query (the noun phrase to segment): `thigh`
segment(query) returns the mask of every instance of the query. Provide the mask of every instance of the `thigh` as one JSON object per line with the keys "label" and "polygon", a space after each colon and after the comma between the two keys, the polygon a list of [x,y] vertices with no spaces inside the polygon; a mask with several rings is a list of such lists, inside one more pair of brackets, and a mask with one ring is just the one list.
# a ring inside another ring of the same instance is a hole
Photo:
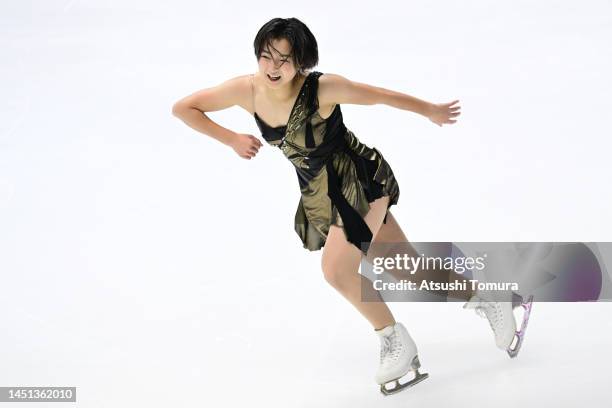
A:
{"label": "thigh", "polygon": [[397,221],[394,215],[389,211],[387,218],[387,222],[381,225],[381,226],[373,240],[373,241],[394,243],[399,242],[404,242],[409,241]]}
{"label": "thigh", "polygon": [[[344,230],[340,227],[335,225],[331,225],[322,254],[322,267],[331,266],[346,262],[352,268],[357,269],[361,260],[362,252],[354,245],[347,240]],[[377,235],[387,210],[387,207],[390,197],[386,196],[376,200],[370,204],[370,209],[364,218],[364,220],[372,232],[373,236]]]}
{"label": "thigh", "polygon": [[368,251],[367,260],[371,262],[372,258],[379,257],[392,256],[396,253],[405,253],[411,256],[418,256],[416,249],[411,245],[396,219],[390,210],[387,216],[387,222],[383,223],[373,239],[373,244],[370,251]]}

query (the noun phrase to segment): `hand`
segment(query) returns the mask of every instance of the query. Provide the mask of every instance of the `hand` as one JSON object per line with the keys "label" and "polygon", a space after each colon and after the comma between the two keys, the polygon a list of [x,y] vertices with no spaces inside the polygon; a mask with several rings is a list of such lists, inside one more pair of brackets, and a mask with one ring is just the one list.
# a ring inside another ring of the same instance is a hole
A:
{"label": "hand", "polygon": [[450,118],[457,117],[460,113],[460,105],[454,106],[451,106],[460,101],[456,100],[448,103],[432,104],[428,113],[427,116],[429,120],[441,127],[443,123],[444,124],[452,124],[457,121]]}
{"label": "hand", "polygon": [[248,134],[237,134],[236,137],[232,143],[231,146],[236,153],[241,157],[249,160],[255,156],[258,152],[259,148],[263,145],[255,136]]}

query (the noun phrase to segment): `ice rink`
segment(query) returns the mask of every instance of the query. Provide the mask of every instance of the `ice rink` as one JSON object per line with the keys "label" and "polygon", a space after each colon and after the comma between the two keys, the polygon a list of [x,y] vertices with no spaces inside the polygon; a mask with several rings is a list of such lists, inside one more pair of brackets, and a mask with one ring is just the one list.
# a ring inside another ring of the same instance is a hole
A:
{"label": "ice rink", "polygon": [[[380,345],[371,325],[324,280],[320,267],[321,252],[305,251],[292,226],[300,192],[294,169],[277,148],[265,145],[253,160],[242,160],[228,147],[186,126],[171,113],[173,103],[190,93],[257,70],[252,41],[259,27],[273,17],[297,17],[310,27],[318,40],[320,61],[315,69],[440,103],[459,99],[463,111],[455,125],[439,127],[415,113],[381,105],[342,105],[345,124],[364,143],[380,150],[392,167],[402,192],[392,211],[411,241],[489,241],[612,242],[610,139],[612,5],[609,1],[570,2],[406,1],[351,2],[347,1],[270,4],[247,2],[52,0],[3,2],[0,6],[0,303],[0,386],[77,386],[77,403],[53,403],[54,408],[189,407],[369,408],[374,407],[607,407],[612,334],[609,303],[535,303],[521,354],[514,360],[496,348],[488,322],[457,303],[391,303],[390,308],[417,341],[422,368],[431,378],[398,395],[383,397],[374,381]],[[253,117],[238,107],[209,114],[228,129],[261,137]],[[1,408],[24,406],[17,403],[0,403]]]}

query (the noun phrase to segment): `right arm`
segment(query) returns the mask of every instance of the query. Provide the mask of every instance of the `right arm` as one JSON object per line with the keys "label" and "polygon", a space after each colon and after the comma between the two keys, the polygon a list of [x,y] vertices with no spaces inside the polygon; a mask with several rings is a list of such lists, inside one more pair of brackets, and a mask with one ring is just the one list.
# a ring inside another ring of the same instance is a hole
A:
{"label": "right arm", "polygon": [[248,111],[247,105],[250,101],[251,89],[249,77],[245,75],[230,79],[214,87],[200,90],[177,101],[172,108],[172,114],[180,119],[186,124],[195,130],[212,137],[224,144],[233,148],[242,158],[249,159],[255,156],[262,144],[255,136],[237,133],[217,124],[207,116],[205,112],[219,111],[237,105]]}

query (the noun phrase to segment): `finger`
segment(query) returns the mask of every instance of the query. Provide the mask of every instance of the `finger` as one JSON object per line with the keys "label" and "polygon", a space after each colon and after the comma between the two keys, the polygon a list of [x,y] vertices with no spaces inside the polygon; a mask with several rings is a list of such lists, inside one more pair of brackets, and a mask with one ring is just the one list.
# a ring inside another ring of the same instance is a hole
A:
{"label": "finger", "polygon": [[456,111],[460,110],[462,108],[459,106],[455,106],[457,107],[453,107],[449,109],[449,110],[453,112]]}
{"label": "finger", "polygon": [[451,113],[450,116],[454,117],[459,115],[462,113],[458,112],[455,112],[457,113]]}
{"label": "finger", "polygon": [[261,145],[261,143],[259,139],[254,136],[250,135],[250,139],[252,140],[253,144]]}

